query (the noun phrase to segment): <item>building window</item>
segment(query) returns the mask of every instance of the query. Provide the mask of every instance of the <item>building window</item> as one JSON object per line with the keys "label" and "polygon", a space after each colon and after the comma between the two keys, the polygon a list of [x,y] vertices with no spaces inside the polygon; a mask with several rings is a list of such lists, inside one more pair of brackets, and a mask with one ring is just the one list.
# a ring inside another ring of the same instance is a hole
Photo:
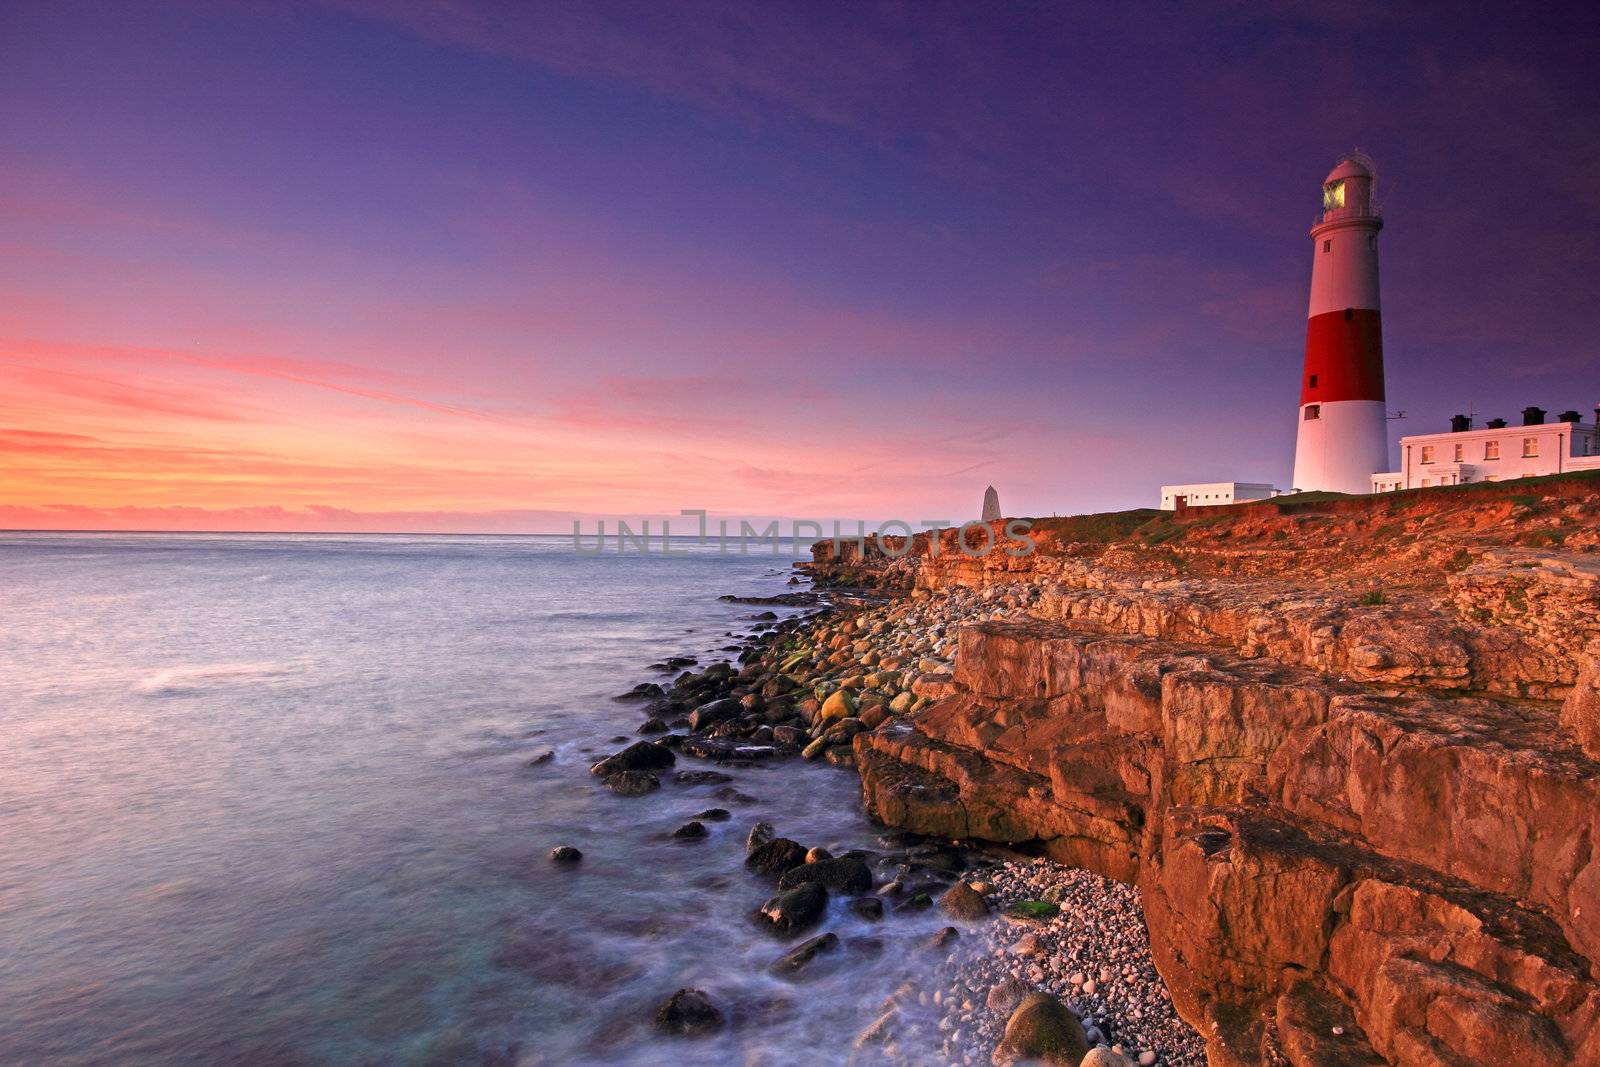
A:
{"label": "building window", "polygon": [[1421,457],[1420,462],[1424,464],[1432,464],[1435,460],[1435,446],[1429,445],[1421,447]]}
{"label": "building window", "polygon": [[1523,439],[1523,449],[1522,454],[1524,458],[1535,458],[1539,456],[1539,438],[1535,437],[1528,437]]}
{"label": "building window", "polygon": [[1431,480],[1428,478],[1423,478],[1421,481],[1421,487],[1431,487]]}
{"label": "building window", "polygon": [[1309,379],[1309,388],[1314,389],[1318,387],[1319,376],[1316,374],[1312,374]]}
{"label": "building window", "polygon": [[1486,460],[1498,460],[1500,457],[1500,443],[1497,439],[1484,442],[1484,453],[1483,458]]}
{"label": "building window", "polygon": [[1323,246],[1322,250],[1325,254],[1331,251],[1331,239],[1323,241]]}
{"label": "building window", "polygon": [[1453,452],[1453,461],[1459,463],[1464,460],[1464,445],[1458,443],[1454,445]]}
{"label": "building window", "polygon": [[1317,404],[1307,405],[1304,411],[1304,421],[1312,421],[1320,419],[1320,405]]}

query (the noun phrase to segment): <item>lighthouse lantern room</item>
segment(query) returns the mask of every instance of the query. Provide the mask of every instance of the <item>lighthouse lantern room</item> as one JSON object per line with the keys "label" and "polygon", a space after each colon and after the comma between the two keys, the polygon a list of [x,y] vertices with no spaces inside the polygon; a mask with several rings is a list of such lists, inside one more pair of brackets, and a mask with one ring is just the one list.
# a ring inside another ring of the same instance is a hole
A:
{"label": "lighthouse lantern room", "polygon": [[1377,236],[1384,223],[1372,201],[1373,171],[1360,157],[1344,158],[1322,183],[1322,213],[1310,232],[1313,242],[1313,263],[1304,372],[1302,377],[1293,489],[1297,491],[1371,492],[1371,475],[1387,469],[1387,437],[1378,273]]}

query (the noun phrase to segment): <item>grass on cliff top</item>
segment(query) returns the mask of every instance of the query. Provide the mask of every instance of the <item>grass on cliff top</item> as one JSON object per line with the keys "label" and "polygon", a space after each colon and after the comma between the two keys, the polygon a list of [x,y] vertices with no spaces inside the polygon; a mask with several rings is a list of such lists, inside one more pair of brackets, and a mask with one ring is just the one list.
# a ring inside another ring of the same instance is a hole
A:
{"label": "grass on cliff top", "polygon": [[1085,543],[1106,544],[1128,539],[1139,527],[1164,513],[1156,509],[1145,508],[1126,511],[1088,514],[1084,515],[1030,519],[1032,531],[1050,533],[1062,543]]}
{"label": "grass on cliff top", "polygon": [[1308,492],[1289,495],[1233,506],[1238,508],[1265,507],[1278,509],[1280,513],[1289,514],[1307,507],[1333,502],[1387,502],[1389,506],[1432,500],[1454,501],[1468,498],[1467,502],[1494,499],[1509,499],[1519,503],[1537,503],[1543,494],[1529,491],[1554,487],[1581,486],[1587,483],[1600,490],[1600,469],[1493,482],[1483,481],[1457,485],[1428,487],[1374,494],[1353,495],[1328,492]]}
{"label": "grass on cliff top", "polygon": [[[1329,515],[1384,511],[1392,515],[1404,514],[1414,506],[1433,503],[1470,506],[1502,499],[1535,507],[1549,489],[1565,497],[1600,491],[1600,471],[1582,471],[1501,482],[1483,482],[1364,495],[1317,491],[1236,504],[1192,508],[1182,514],[1152,508],[1030,520],[1035,531],[1052,534],[1062,546],[1070,543],[1105,544],[1132,542],[1148,547],[1184,540],[1189,534],[1232,523],[1259,513],[1286,515],[1325,513]],[[1559,532],[1544,535],[1545,540],[1559,540]]]}

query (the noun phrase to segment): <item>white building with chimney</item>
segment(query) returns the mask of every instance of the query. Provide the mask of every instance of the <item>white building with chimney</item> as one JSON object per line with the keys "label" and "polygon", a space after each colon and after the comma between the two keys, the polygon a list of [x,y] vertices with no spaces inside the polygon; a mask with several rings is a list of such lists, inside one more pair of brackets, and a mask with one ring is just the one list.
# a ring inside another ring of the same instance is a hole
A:
{"label": "white building with chimney", "polygon": [[1595,410],[1595,422],[1584,424],[1580,411],[1568,410],[1551,423],[1543,409],[1532,407],[1524,409],[1521,426],[1508,426],[1505,419],[1492,419],[1483,428],[1475,428],[1467,415],[1454,416],[1451,431],[1402,437],[1400,441],[1401,470],[1372,475],[1372,492],[1510,480],[1600,469],[1600,406]]}

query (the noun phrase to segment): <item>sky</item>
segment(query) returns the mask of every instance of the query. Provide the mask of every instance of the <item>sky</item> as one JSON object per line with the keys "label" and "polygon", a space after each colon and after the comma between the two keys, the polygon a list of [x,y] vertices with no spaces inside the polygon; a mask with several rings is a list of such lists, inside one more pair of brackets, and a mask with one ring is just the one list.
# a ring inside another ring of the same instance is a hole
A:
{"label": "sky", "polygon": [[1318,184],[1343,153],[1358,147],[1376,160],[1388,394],[1396,434],[1441,430],[1456,411],[1512,418],[1525,406],[1590,411],[1600,400],[1600,16],[1578,6],[1278,4],[493,3],[465,0],[150,3],[0,0],[0,528],[570,531],[573,516],[717,515],[967,520],[993,483],[1007,515],[1055,515],[1152,505],[1164,481],[1289,481]]}

